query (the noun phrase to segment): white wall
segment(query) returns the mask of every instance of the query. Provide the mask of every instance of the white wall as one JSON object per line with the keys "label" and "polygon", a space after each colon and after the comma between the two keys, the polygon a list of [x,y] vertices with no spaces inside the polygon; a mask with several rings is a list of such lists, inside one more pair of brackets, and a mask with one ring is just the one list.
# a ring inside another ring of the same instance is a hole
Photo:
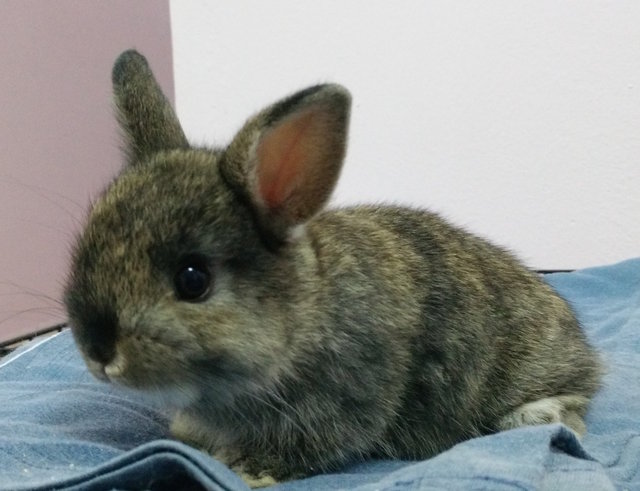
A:
{"label": "white wall", "polygon": [[458,223],[516,251],[529,265],[540,268],[570,268],[602,264],[640,255],[640,192],[640,1],[623,1],[493,0],[489,2],[427,1],[363,1],[239,0],[232,2],[204,0],[171,1],[177,111],[194,143],[226,143],[247,115],[291,91],[321,81],[338,81],[350,88],[355,98],[350,149],[334,202],[390,201],[426,206]]}

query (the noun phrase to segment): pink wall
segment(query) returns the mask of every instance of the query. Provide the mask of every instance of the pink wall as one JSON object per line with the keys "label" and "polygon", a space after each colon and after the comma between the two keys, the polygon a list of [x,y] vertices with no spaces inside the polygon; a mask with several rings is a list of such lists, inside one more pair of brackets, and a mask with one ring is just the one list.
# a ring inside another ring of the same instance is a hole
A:
{"label": "pink wall", "polygon": [[134,47],[146,55],[166,93],[173,95],[171,36],[168,1],[153,0],[89,2],[82,0],[3,0],[0,4],[0,29],[3,41],[0,45],[0,341],[63,322],[66,317],[59,301],[66,272],[69,247],[84,218],[89,201],[120,168],[119,140],[114,121],[110,97],[110,72],[113,61],[122,50]]}

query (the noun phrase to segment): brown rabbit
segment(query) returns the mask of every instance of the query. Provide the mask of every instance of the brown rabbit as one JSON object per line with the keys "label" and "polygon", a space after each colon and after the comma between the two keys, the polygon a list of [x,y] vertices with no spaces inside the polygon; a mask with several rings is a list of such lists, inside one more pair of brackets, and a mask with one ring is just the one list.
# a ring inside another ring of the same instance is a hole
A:
{"label": "brown rabbit", "polygon": [[95,204],[75,248],[65,298],[75,339],[91,371],[100,379],[163,395],[177,412],[171,428],[175,436],[220,458],[256,486],[334,469],[349,461],[370,457],[424,459],[472,437],[529,424],[563,422],[579,433],[586,431],[582,418],[599,383],[600,365],[569,307],[552,289],[503,250],[450,225],[430,212],[399,207],[365,206],[322,211],[337,181],[345,152],[350,106],[349,92],[337,85],[320,85],[303,90],[271,106],[250,119],[225,149],[191,148],[174,113],[159,88],[143,56],[128,50],[114,63],[113,80],[119,120],[128,138],[128,164]]}

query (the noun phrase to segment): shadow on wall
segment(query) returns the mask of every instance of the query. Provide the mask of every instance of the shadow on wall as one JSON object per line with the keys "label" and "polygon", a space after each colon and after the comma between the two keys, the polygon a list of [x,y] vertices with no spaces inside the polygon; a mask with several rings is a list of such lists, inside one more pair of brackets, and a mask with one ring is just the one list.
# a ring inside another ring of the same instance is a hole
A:
{"label": "shadow on wall", "polygon": [[122,50],[133,47],[145,53],[166,94],[173,95],[172,49],[168,1],[144,0],[136,1],[85,2],[81,0],[33,0],[29,2],[10,0],[0,2],[0,31],[5,42],[0,45],[0,143],[0,301],[0,342],[61,323],[67,318],[59,301],[65,276],[70,245],[84,218],[89,202],[113,176],[121,166],[120,145],[112,110],[110,74],[113,61]]}

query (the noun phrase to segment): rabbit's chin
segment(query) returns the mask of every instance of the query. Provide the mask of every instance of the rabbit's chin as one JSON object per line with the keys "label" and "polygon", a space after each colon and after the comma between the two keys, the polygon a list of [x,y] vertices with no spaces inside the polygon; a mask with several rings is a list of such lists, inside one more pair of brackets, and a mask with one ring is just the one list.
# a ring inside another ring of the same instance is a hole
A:
{"label": "rabbit's chin", "polygon": [[[145,397],[150,403],[173,410],[179,410],[190,406],[200,399],[201,394],[197,387],[187,384],[179,385],[167,387],[146,389],[142,391]],[[140,393],[140,390],[135,391]]]}
{"label": "rabbit's chin", "polygon": [[167,385],[163,384],[151,384],[144,386],[128,382],[125,378],[114,375],[113,371],[109,369],[109,365],[105,366],[88,358],[84,358],[91,374],[97,379],[122,389],[133,394],[140,394],[152,404],[156,404],[173,409],[182,409],[195,403],[201,397],[201,392],[196,385],[186,382]]}

